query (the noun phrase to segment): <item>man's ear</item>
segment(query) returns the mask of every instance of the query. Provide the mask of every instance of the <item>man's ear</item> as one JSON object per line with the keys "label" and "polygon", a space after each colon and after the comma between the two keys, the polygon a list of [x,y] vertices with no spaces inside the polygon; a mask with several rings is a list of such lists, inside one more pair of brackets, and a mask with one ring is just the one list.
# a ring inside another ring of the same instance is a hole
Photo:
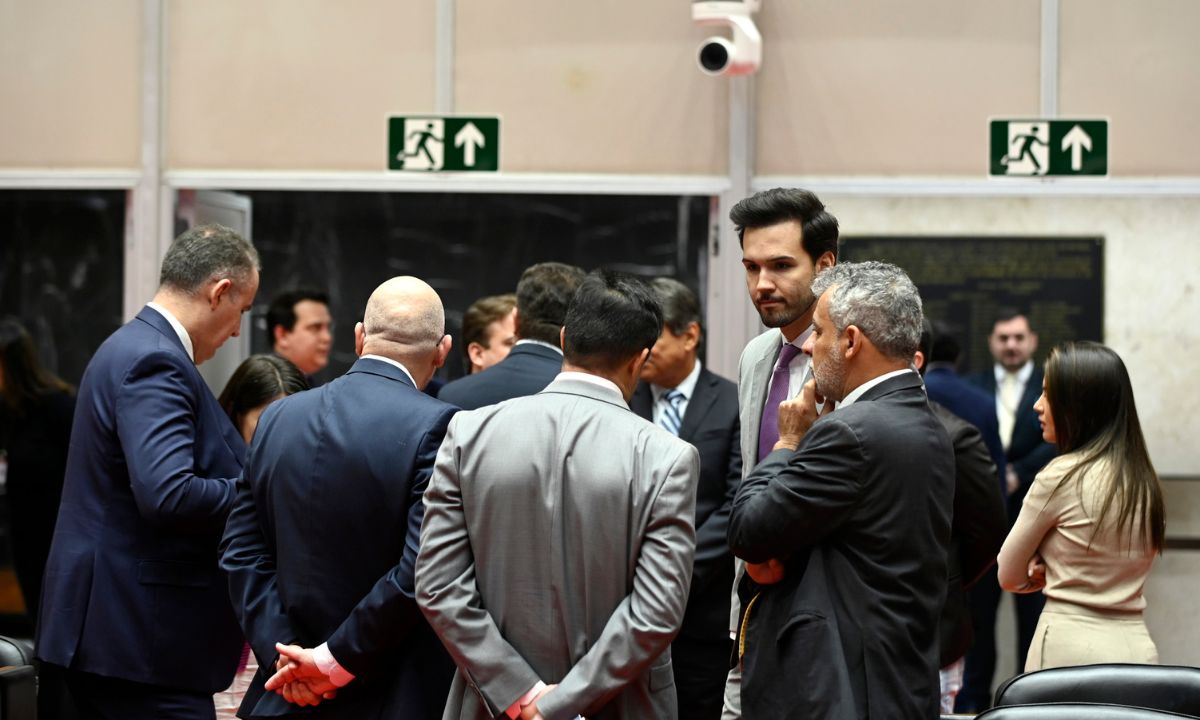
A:
{"label": "man's ear", "polygon": [[685,340],[685,349],[689,352],[696,349],[699,343],[701,335],[701,329],[698,322],[692,321],[687,327],[684,332]]}
{"label": "man's ear", "polygon": [[361,322],[357,322],[354,330],[355,338],[355,354],[360,357],[362,356],[365,342],[365,325]]}
{"label": "man's ear", "polygon": [[[560,329],[560,349],[565,350],[565,326]],[[518,331],[517,336],[520,337],[520,333]]]}
{"label": "man's ear", "polygon": [[916,369],[919,371],[924,367],[925,361],[925,355],[921,350],[917,350],[914,355],[914,361],[913,363]]}
{"label": "man's ear", "polygon": [[639,354],[631,358],[627,365],[627,370],[635,381],[640,377],[640,373],[643,366],[651,354],[651,348],[644,348]]}
{"label": "man's ear", "polygon": [[846,343],[844,355],[847,360],[854,357],[863,349],[865,342],[865,337],[858,327],[854,325],[849,325],[843,332],[842,336]]}
{"label": "man's ear", "polygon": [[434,368],[438,368],[442,367],[452,348],[452,340],[451,335],[447,334],[442,337],[438,344],[434,360]]}
{"label": "man's ear", "polygon": [[275,325],[272,330],[274,345],[278,346],[284,339],[288,332],[286,328],[282,325]]}
{"label": "man's ear", "polygon": [[1031,330],[1030,332],[1031,348],[1030,352],[1031,356],[1036,352],[1038,344],[1038,337],[1036,333]]}
{"label": "man's ear", "polygon": [[[219,304],[222,297],[231,295],[232,291],[232,281],[228,278],[224,278],[210,285],[207,294],[207,298],[210,304],[210,309],[215,310]],[[230,296],[225,298],[229,300]]]}
{"label": "man's ear", "polygon": [[818,258],[815,267],[817,273],[832,267],[836,264],[836,258],[832,251],[826,251]]}
{"label": "man's ear", "polygon": [[467,352],[469,362],[474,366],[482,364],[481,356],[485,349],[484,346],[477,342],[468,343]]}

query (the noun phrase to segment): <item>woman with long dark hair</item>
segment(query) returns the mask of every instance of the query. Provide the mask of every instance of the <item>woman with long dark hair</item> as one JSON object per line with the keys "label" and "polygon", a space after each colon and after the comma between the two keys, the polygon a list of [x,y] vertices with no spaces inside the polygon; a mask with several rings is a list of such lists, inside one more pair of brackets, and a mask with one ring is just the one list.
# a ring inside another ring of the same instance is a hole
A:
{"label": "woman with long dark hair", "polygon": [[0,318],[0,463],[6,464],[6,469],[13,561],[29,619],[36,622],[41,585],[61,498],[75,401],[73,388],[40,365],[31,336],[14,317]]}
{"label": "woman with long dark hair", "polygon": [[[230,378],[218,399],[220,404],[249,447],[261,415],[270,403],[310,388],[303,373],[289,361],[276,355],[260,354],[251,356],[242,362]],[[214,696],[215,715],[220,719],[233,718],[258,667],[250,650],[250,645],[246,644],[233,682],[230,687]]]}
{"label": "woman with long dark hair", "polygon": [[1028,654],[1025,670],[1096,663],[1157,663],[1157,651],[1143,621],[1145,579],[1162,548],[1165,531],[1163,494],[1141,431],[1128,372],[1118,355],[1106,346],[1091,342],[1068,342],[1054,349],[1046,364],[1043,393],[1035,406],[1043,427],[1043,438],[1057,446],[1060,454],[1038,474],[999,556],[999,580],[1003,588],[1017,593],[1044,590],[1047,599]]}

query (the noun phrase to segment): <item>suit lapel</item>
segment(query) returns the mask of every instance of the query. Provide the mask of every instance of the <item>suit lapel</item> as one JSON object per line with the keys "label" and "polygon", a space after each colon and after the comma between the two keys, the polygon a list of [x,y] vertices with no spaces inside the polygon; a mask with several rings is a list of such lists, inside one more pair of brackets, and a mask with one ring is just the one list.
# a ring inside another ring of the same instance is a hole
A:
{"label": "suit lapel", "polygon": [[679,437],[690,442],[697,431],[701,422],[708,414],[710,409],[716,398],[716,393],[713,387],[715,381],[708,369],[702,369],[701,373],[697,380],[692,396],[689,400],[680,428]]}
{"label": "suit lapel", "polygon": [[757,438],[759,434],[763,407],[766,399],[767,390],[776,360],[782,348],[781,343],[777,342],[771,345],[771,351],[766,353],[756,361],[750,378],[751,384],[749,396],[750,407],[754,411],[748,415],[749,437]]}

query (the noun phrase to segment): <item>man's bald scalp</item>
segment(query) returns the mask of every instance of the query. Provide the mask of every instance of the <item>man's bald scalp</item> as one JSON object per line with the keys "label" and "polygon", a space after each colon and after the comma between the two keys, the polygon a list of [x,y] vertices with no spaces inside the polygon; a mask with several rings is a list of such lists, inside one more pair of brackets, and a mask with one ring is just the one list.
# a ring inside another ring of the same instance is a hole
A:
{"label": "man's bald scalp", "polygon": [[432,349],[445,334],[445,322],[444,311],[440,298],[434,289],[422,280],[411,276],[402,276],[390,279],[381,284],[370,296],[364,314],[365,339],[367,344],[386,343],[396,347],[399,352]]}

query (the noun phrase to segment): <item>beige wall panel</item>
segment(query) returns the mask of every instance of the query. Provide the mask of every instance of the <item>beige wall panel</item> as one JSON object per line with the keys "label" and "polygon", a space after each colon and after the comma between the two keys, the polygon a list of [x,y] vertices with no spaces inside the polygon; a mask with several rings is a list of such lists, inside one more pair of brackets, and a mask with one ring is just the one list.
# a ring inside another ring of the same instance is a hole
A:
{"label": "beige wall panel", "polygon": [[168,166],[173,169],[213,169],[382,170],[386,167],[388,114],[423,113],[433,111],[434,63],[434,2],[422,0],[348,0],[340,3],[321,0],[214,0],[177,2],[168,5]]}
{"label": "beige wall panel", "polygon": [[1200,27],[1200,4],[1192,0],[1064,0],[1061,6],[1060,85],[1060,113],[1065,117],[1111,117],[1109,133],[1109,174],[1119,176],[1200,175],[1200,133],[1195,132],[1200,111],[1200,44],[1196,39],[1196,29]]}
{"label": "beige wall panel", "polygon": [[758,21],[764,37],[764,63],[759,75],[759,141],[757,173],[765,175],[984,175],[987,171],[988,118],[1037,114],[1039,107],[1040,2],[1033,0],[992,3],[966,3],[937,0],[845,2],[838,0],[766,0]]}
{"label": "beige wall panel", "polygon": [[687,1],[610,0],[591,3],[533,0],[515,4],[484,0],[458,0],[456,78],[456,109],[472,113],[495,113],[502,116],[501,169],[506,171],[689,174],[723,173],[727,164],[728,80],[706,77],[696,68],[696,50],[706,31],[693,25]]}
{"label": "beige wall panel", "polygon": [[5,111],[0,112],[0,166],[12,168],[135,168],[140,165],[141,7],[140,0],[0,0],[0,93]]}
{"label": "beige wall panel", "polygon": [[1105,313],[1104,341],[1121,355],[1131,376],[1141,423],[1155,467],[1163,475],[1200,475],[1200,457],[1195,450],[1200,431],[1200,415],[1193,410],[1194,398],[1200,396],[1200,380],[1190,359],[1200,356],[1200,294],[1194,269],[1200,266],[1200,198],[926,198],[892,199],[837,197],[821,197],[839,220],[842,234],[944,235],[951,234],[1007,235],[1096,235],[1105,237],[1104,268]]}

